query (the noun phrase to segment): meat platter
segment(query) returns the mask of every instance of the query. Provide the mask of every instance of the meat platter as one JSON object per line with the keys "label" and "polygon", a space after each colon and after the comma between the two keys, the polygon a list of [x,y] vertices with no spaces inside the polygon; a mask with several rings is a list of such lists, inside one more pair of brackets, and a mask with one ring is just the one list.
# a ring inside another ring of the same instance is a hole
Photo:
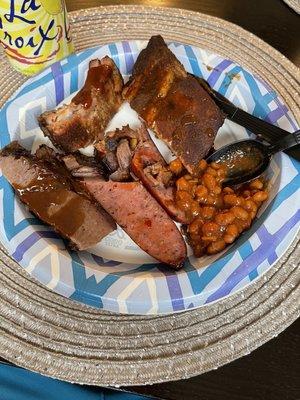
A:
{"label": "meat platter", "polygon": [[[124,312],[148,312],[150,303],[155,303],[155,313],[181,310],[216,300],[249,283],[264,261],[255,257],[251,267],[240,268],[244,258],[250,258],[249,243],[254,255],[257,233],[271,216],[278,191],[287,179],[277,165],[291,162],[284,154],[275,158],[265,176],[242,187],[234,188],[223,185],[225,171],[218,165],[207,165],[204,159],[211,150],[249,133],[225,120],[225,116],[192,74],[198,75],[186,53],[187,46],[176,44],[167,46],[161,37],[155,36],[141,46],[144,50],[113,56],[110,46],[87,52],[75,67],[80,72],[76,90],[72,90],[72,68],[66,81],[70,83],[69,90],[63,87],[64,94],[59,96],[58,83],[62,80],[51,71],[56,97],[43,92],[37,95],[35,104],[45,104],[29,118],[34,122],[33,135],[22,132],[22,122],[8,141],[3,140],[0,161],[2,172],[15,191],[9,186],[19,214],[25,213],[26,229],[41,233],[40,247],[48,247],[73,263],[72,278],[78,267],[87,283],[92,275],[100,282],[106,276],[115,277],[118,284],[125,279],[135,281],[134,287],[146,285],[148,292],[153,281],[157,298],[153,301],[153,293],[147,293],[144,299],[138,294],[138,301],[130,300]],[[202,58],[204,50],[193,49],[203,77],[212,80],[210,67],[220,80],[224,77],[232,100],[240,101],[236,93],[242,94],[251,73],[240,68],[239,74],[220,73],[212,55],[207,65]],[[112,307],[114,281],[102,295],[94,285],[85,284],[86,296],[73,282],[73,288],[59,287],[64,279],[61,271],[54,290],[80,301],[109,309],[120,306],[118,300]],[[19,254],[15,236],[8,233],[4,223],[3,240],[19,263],[34,272],[38,264],[29,268],[32,248],[25,254]],[[192,273],[212,275],[211,284],[216,276],[220,278],[227,268],[232,280],[215,283],[209,291],[193,284],[190,280]],[[172,290],[166,278],[171,273],[179,279],[179,288],[188,279],[192,296],[177,295],[178,304],[174,306]],[[167,284],[161,300],[156,288],[165,280]],[[243,98],[246,108],[251,106],[249,86],[248,93]],[[297,226],[297,221],[292,230],[280,239],[290,240]],[[266,256],[267,264],[260,271],[268,269],[273,262]],[[46,267],[39,280],[46,284]],[[20,109],[17,98],[12,104]],[[239,252],[247,243],[248,251]],[[234,282],[234,270],[240,279]],[[234,260],[238,253],[242,260]],[[227,290],[220,290],[223,284]]]}

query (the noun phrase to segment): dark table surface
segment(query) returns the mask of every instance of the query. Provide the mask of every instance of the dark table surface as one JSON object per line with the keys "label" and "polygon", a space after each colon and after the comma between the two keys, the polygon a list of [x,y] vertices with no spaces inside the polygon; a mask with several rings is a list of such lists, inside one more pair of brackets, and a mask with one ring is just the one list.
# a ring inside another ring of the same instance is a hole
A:
{"label": "dark table surface", "polygon": [[[276,338],[267,343],[249,355],[233,362],[216,370],[191,379],[149,386],[129,388],[135,392],[150,395],[163,399],[178,400],[192,400],[196,399],[207,400],[252,400],[300,400],[300,318]],[[102,5],[121,4],[137,4],[176,7],[184,8],[220,17],[237,24],[258,36],[274,47],[300,67],[300,16],[293,11],[281,0],[148,0],[136,1],[120,0],[65,0],[69,11]]]}
{"label": "dark table surface", "polygon": [[151,395],[159,398],[171,400],[251,400],[300,400],[300,319],[299,319],[276,338],[267,343],[247,356],[222,367],[218,369],[190,379],[148,386],[131,388],[132,390],[141,394]]}
{"label": "dark table surface", "polygon": [[183,8],[219,17],[234,23],[255,34],[278,50],[297,65],[300,66],[300,16],[290,8],[281,0],[135,0],[65,0],[68,11],[78,10],[78,9],[98,6],[103,5],[134,4],[171,7]]}
{"label": "dark table surface", "polygon": [[[191,400],[195,399],[208,400],[251,400],[293,400],[300,399],[300,319],[279,336],[247,356],[221,368],[191,379],[149,386],[130,388],[136,392],[154,396],[162,399],[181,400]],[[146,0],[142,1],[114,0],[66,0],[68,11],[101,5],[122,4],[137,4],[185,8],[223,18],[234,23],[255,34],[277,49],[295,64],[300,66],[300,17],[281,0]]]}

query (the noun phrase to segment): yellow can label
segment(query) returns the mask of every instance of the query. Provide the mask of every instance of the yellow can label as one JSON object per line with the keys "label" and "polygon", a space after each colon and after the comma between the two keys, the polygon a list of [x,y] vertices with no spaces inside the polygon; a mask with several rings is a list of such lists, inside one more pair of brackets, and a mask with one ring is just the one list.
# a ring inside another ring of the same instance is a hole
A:
{"label": "yellow can label", "polygon": [[43,69],[54,62],[67,56],[74,50],[71,40],[65,5],[63,0],[0,0],[0,40],[8,57],[15,68],[21,72],[29,75],[34,74]]}

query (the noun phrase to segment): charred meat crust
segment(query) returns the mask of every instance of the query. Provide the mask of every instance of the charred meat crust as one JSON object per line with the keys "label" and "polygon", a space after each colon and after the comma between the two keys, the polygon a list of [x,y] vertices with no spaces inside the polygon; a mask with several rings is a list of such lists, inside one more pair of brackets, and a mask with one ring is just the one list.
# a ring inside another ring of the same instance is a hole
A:
{"label": "charred meat crust", "polygon": [[102,165],[106,167],[109,178],[114,181],[125,181],[132,180],[132,177],[130,169],[132,157],[137,144],[147,139],[148,134],[146,129],[143,124],[140,128],[133,130],[128,125],[111,132],[107,132],[105,139],[97,144],[95,147],[97,152],[97,156],[101,161]]}
{"label": "charred meat crust", "polygon": [[201,159],[205,157],[213,145],[216,134],[218,130],[223,123],[224,119],[223,115],[209,95],[198,82],[195,78],[189,75],[185,79],[175,82],[170,88],[164,100],[160,103],[154,124],[154,129],[161,138],[165,141],[186,167],[190,173],[195,172],[196,167]]}
{"label": "charred meat crust", "polygon": [[144,50],[140,53],[134,67],[132,76],[123,89],[123,96],[155,132],[158,137],[167,143],[170,148],[182,162],[190,173],[194,173],[199,161],[204,158],[212,146],[219,127],[223,124],[224,116],[212,99],[195,78],[187,73],[182,65],[168,48],[161,36],[153,36]]}
{"label": "charred meat crust", "polygon": [[47,122],[47,118],[52,116],[55,112],[52,111],[43,113],[38,119],[39,125],[45,136],[47,136],[56,147],[61,149],[67,152],[72,152],[84,147],[90,144],[91,137],[88,131],[84,126],[81,121],[77,116],[74,116],[71,121],[68,121],[68,124],[64,130],[63,134],[59,136],[56,136],[51,129],[51,126]]}
{"label": "charred meat crust", "polygon": [[[135,89],[139,89],[141,87],[147,87],[149,90],[149,97],[156,94],[159,89],[161,89],[161,82],[167,83],[168,71],[173,79],[174,77],[181,78],[185,78],[187,74],[184,68],[174,54],[169,50],[161,36],[157,35],[158,36],[152,36],[149,41],[146,48],[141,51],[133,68],[132,75],[129,80],[124,89],[123,94],[128,101],[133,100],[137,94]],[[138,79],[137,85],[132,85],[133,81]],[[144,94],[146,95],[146,89]]]}

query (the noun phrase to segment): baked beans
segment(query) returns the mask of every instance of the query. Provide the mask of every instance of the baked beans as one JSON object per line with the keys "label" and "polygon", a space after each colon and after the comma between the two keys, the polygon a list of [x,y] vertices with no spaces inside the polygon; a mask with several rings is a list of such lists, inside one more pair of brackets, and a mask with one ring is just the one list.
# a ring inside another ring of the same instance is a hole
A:
{"label": "baked beans", "polygon": [[181,161],[178,159],[174,159],[176,160],[171,161],[169,165],[169,168],[172,173],[176,175],[178,175],[182,172],[183,168]]}
{"label": "baked beans", "polygon": [[264,189],[265,183],[261,177],[239,187],[230,187],[222,185],[226,175],[226,169],[224,165],[216,163],[207,164],[206,160],[201,160],[198,166],[199,173],[197,177],[187,174],[180,160],[176,159],[170,163],[169,168],[173,174],[176,184],[176,202],[179,208],[184,211],[189,222],[184,229],[195,256],[199,257],[205,254],[215,254],[223,250],[230,244],[234,242],[242,232],[250,227],[252,222],[255,217],[260,206],[268,197],[268,192]]}

